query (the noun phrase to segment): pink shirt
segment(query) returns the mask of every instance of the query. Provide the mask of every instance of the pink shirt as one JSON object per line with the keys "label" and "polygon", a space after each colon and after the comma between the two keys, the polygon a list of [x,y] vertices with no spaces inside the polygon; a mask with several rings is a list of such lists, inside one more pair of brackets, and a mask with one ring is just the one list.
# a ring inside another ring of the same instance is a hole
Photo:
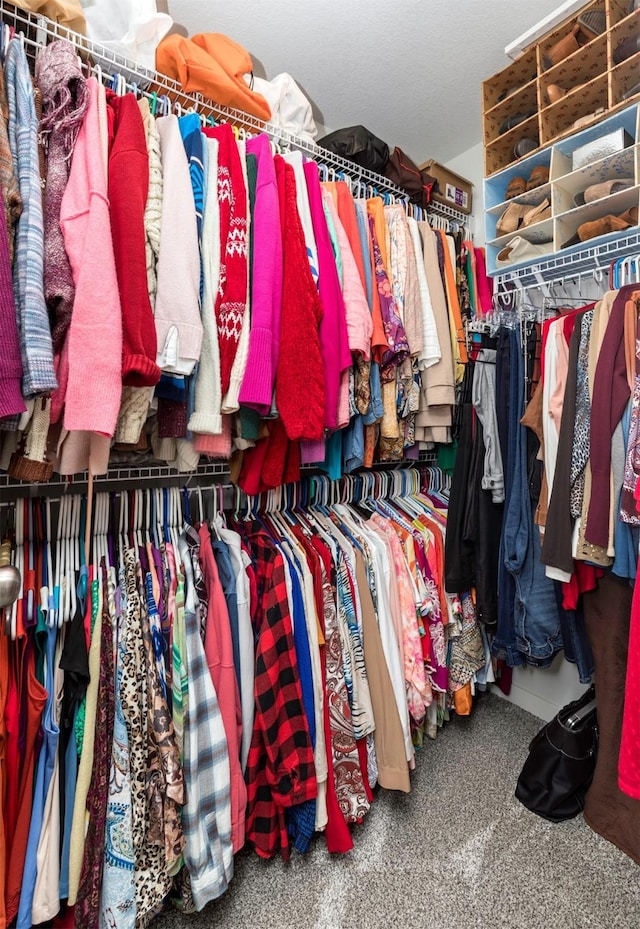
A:
{"label": "pink shirt", "polygon": [[199,531],[200,543],[200,560],[208,596],[208,608],[204,646],[212,681],[217,695],[227,739],[230,769],[230,794],[233,850],[235,854],[243,847],[245,839],[245,817],[247,801],[247,793],[240,762],[241,724],[241,709],[233,658],[233,649],[227,605],[214,557],[208,526],[201,525]]}

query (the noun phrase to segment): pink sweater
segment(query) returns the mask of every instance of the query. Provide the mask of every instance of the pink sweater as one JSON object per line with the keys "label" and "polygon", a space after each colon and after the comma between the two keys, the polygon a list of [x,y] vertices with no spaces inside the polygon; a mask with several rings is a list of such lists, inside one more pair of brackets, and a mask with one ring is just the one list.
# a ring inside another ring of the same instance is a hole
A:
{"label": "pink sweater", "polygon": [[251,322],[248,359],[239,398],[240,403],[253,408],[262,414],[267,414],[271,406],[279,355],[279,343],[282,297],[283,264],[282,247],[282,234],[277,180],[268,137],[262,134],[247,141],[246,152],[257,157],[257,180],[255,204],[252,216],[253,240],[251,259],[252,288],[251,299]]}
{"label": "pink sweater", "polygon": [[68,336],[68,375],[63,426],[69,431],[82,430],[113,436],[115,430],[121,401],[122,325],[120,301],[111,234],[106,171],[103,158],[98,117],[98,92],[96,79],[88,79],[89,105],[75,145],[68,183],[62,200],[60,221],[66,250],[71,266],[75,288],[75,298]]}

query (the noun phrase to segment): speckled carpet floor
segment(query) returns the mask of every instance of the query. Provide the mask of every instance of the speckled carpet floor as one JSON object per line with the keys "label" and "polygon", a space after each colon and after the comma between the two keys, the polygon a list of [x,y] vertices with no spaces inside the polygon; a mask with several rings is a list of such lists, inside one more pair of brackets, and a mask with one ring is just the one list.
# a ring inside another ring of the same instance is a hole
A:
{"label": "speckled carpet floor", "polygon": [[356,830],[354,851],[341,858],[330,858],[320,837],[307,857],[296,856],[290,864],[260,861],[252,852],[239,854],[234,878],[226,896],[191,917],[168,911],[151,924],[156,929],[203,929],[426,929],[640,929],[640,869],[624,854],[593,832],[580,818],[556,826],[526,811],[514,798],[515,785],[531,738],[542,725],[541,721],[495,696],[483,697],[470,719],[457,718],[419,753],[409,796],[380,792],[363,826]]}

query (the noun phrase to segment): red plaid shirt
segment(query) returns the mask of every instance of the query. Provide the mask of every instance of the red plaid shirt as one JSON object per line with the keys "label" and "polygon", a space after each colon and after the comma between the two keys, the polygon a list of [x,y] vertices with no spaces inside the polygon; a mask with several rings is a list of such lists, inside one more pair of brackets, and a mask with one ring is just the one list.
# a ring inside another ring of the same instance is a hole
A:
{"label": "red plaid shirt", "polygon": [[311,739],[303,706],[286,587],[283,559],[259,524],[250,523],[243,525],[253,561],[257,587],[257,607],[252,621],[257,640],[255,674],[255,719],[246,772],[248,795],[246,839],[252,842],[258,855],[267,858],[273,857],[279,849],[284,859],[289,858],[289,845],[285,809],[313,798],[318,794]]}

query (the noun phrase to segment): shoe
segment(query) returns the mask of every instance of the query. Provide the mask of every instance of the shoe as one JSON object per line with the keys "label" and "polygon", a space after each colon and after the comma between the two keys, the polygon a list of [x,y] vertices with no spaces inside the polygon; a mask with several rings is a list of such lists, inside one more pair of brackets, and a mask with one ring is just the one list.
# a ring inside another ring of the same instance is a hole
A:
{"label": "shoe", "polygon": [[534,151],[539,147],[539,143],[538,139],[532,138],[523,138],[515,145],[513,150],[514,158],[517,159],[524,157]]}
{"label": "shoe", "polygon": [[533,259],[540,256],[550,254],[549,243],[544,244],[532,243],[520,236],[516,236],[497,254],[496,261],[496,265],[505,265]]}
{"label": "shoe", "polygon": [[634,36],[630,36],[621,41],[615,48],[612,53],[613,63],[619,64],[636,54],[640,49],[640,34]]}
{"label": "shoe", "polygon": [[513,233],[522,225],[524,217],[530,210],[530,207],[522,204],[512,203],[507,207],[498,220],[496,226],[496,235],[499,237]]}
{"label": "shoe", "polygon": [[552,214],[551,209],[551,204],[549,199],[545,198],[540,204],[530,209],[524,214],[521,225],[523,227],[527,227],[543,221],[550,218]]}
{"label": "shoe", "polygon": [[501,135],[514,128],[518,125],[525,121],[535,114],[535,111],[526,111],[528,112],[515,114],[507,118],[501,125],[497,134]]}
{"label": "shoe", "polygon": [[581,242],[596,237],[614,232],[622,231],[638,224],[638,207],[633,207],[619,216],[611,215],[610,214],[590,222],[584,223],[578,227],[577,234]]}
{"label": "shoe", "polygon": [[635,182],[633,178],[621,178],[598,183],[589,186],[582,192],[575,195],[574,200],[574,205],[580,206],[632,187],[634,186]]}
{"label": "shoe", "polygon": [[549,167],[540,165],[534,168],[533,169],[526,185],[526,190],[530,191],[549,182]]}
{"label": "shoe", "polygon": [[640,83],[636,83],[630,88],[624,92],[621,99],[626,100],[631,98],[635,96],[640,93]]}
{"label": "shoe", "polygon": [[565,96],[569,92],[559,85],[555,84],[550,84],[547,88],[547,97],[549,104],[553,104],[557,102]]}
{"label": "shoe", "polygon": [[506,190],[505,199],[511,199],[526,192],[527,188],[527,183],[523,177],[515,177],[510,180]]}
{"label": "shoe", "polygon": [[521,90],[527,85],[521,84],[509,89],[505,91],[497,98],[496,103],[501,102],[505,100],[515,94]]}
{"label": "shoe", "polygon": [[569,34],[561,38],[548,50],[545,57],[545,61],[547,68],[553,67],[554,65],[558,64],[587,44],[595,37],[591,30],[577,22],[576,23]]}
{"label": "shoe", "polygon": [[606,15],[604,9],[592,9],[580,14],[577,18],[577,22],[583,32],[592,39],[603,33],[606,28]]}
{"label": "shoe", "polygon": [[600,107],[592,112],[575,120],[571,127],[574,131],[590,124],[595,119],[606,112],[606,107]]}

